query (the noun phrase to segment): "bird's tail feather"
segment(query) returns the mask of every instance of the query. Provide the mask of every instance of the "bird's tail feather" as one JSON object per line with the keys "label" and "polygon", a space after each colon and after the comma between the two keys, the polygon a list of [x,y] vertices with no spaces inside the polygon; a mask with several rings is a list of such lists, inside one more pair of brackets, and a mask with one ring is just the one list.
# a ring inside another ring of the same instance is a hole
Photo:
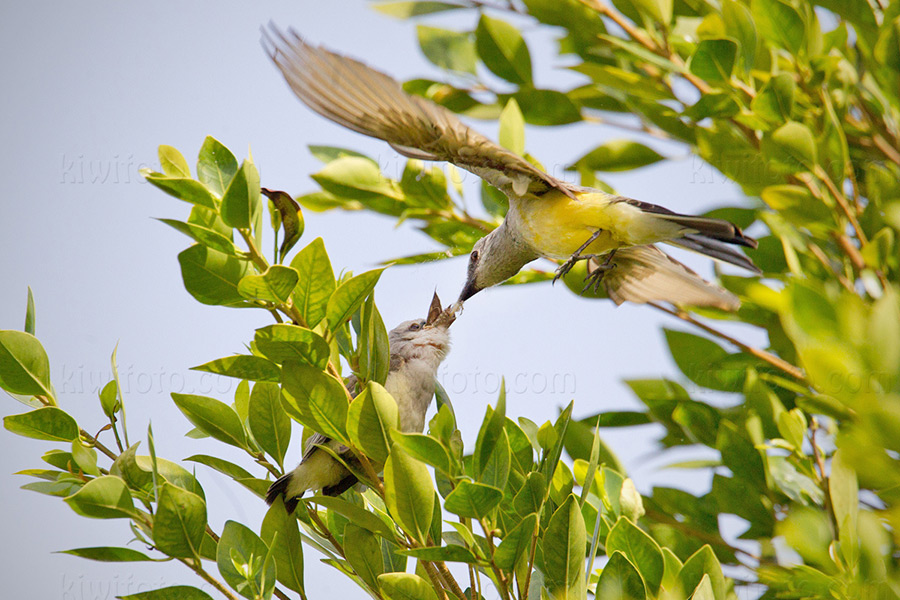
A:
{"label": "bird's tail feather", "polygon": [[288,514],[292,514],[299,503],[300,497],[288,498],[287,491],[294,473],[290,472],[276,479],[270,486],[267,491],[265,500],[268,505],[272,505],[279,496],[283,496],[284,504]]}
{"label": "bird's tail feather", "polygon": [[718,239],[696,234],[689,234],[681,238],[670,240],[670,244],[703,254],[710,257],[748,270],[757,274],[763,273],[747,256]]}

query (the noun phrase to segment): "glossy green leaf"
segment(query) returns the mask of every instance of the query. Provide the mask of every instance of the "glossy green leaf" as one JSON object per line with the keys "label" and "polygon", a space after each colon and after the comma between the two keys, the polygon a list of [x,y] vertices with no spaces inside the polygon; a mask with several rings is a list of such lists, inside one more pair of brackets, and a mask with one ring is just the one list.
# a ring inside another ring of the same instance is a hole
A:
{"label": "glossy green leaf", "polygon": [[343,544],[345,557],[359,577],[373,589],[378,589],[377,577],[385,572],[380,541],[373,533],[352,523],[348,523],[344,528],[343,537]]}
{"label": "glossy green leaf", "polygon": [[330,356],[330,350],[328,344],[320,335],[306,328],[286,323],[267,326],[256,330],[254,341],[259,352],[274,362],[281,364],[289,360],[300,360],[320,369],[324,369]]}
{"label": "glossy green leaf", "polygon": [[426,465],[407,454],[400,447],[395,447],[388,458],[384,468],[385,502],[392,516],[410,536],[424,544],[429,531],[434,510],[434,494],[432,481]]}
{"label": "glossy green leaf", "polygon": [[176,405],[193,425],[219,441],[242,448],[246,446],[246,435],[240,419],[234,409],[222,402],[208,397],[187,394],[171,393],[172,397]]}
{"label": "glossy green leaf", "polygon": [[507,22],[482,14],[475,32],[478,55],[484,63],[494,74],[515,84],[531,84],[532,72],[530,53],[524,39],[516,28]]}
{"label": "glossy green leaf", "polygon": [[276,384],[268,382],[258,382],[253,388],[250,398],[248,417],[248,425],[254,439],[263,451],[273,457],[280,467],[283,462],[291,437],[291,422],[282,405],[281,388]]}
{"label": "glossy green leaf", "polygon": [[197,495],[167,483],[162,484],[159,494],[159,500],[154,518],[153,535],[154,545],[161,551],[171,556],[181,558],[191,558],[199,556],[199,550],[205,531],[207,515],[206,503]]}
{"label": "glossy green leaf", "polygon": [[648,597],[640,574],[636,569],[621,552],[614,552],[601,572],[596,589],[596,597],[605,600],[642,600]]}
{"label": "glossy green leaf", "polygon": [[752,0],[750,4],[756,27],[760,34],[769,41],[787,50],[796,55],[805,44],[805,26],[802,18],[796,9],[787,2],[782,0]]}
{"label": "glossy green leaf", "polygon": [[277,575],[277,581],[294,592],[302,593],[304,584],[303,555],[300,532],[297,519],[293,516],[288,514],[283,505],[283,500],[280,496],[268,510],[261,525],[260,536],[273,553]]}
{"label": "glossy green leaf", "polygon": [[74,494],[65,498],[65,502],[78,514],[85,517],[106,519],[113,518],[129,518],[135,514],[133,501],[130,493],[124,481],[117,477],[108,475],[99,477],[90,481]]}
{"label": "glossy green leaf", "polygon": [[286,361],[283,370],[283,390],[287,405],[295,411],[291,415],[299,417],[304,424],[333,439],[341,441],[348,441],[345,428],[348,411],[348,403],[346,391],[341,382],[334,377],[310,365],[297,361]]}
{"label": "glossy green leaf", "polygon": [[78,438],[79,432],[77,424],[73,418],[61,409],[54,407],[44,407],[21,414],[6,416],[3,421],[6,429],[19,435],[32,438],[53,441],[71,441]]}
{"label": "glossy green leaf", "polygon": [[454,545],[448,545],[439,547],[425,547],[408,550],[402,550],[401,553],[407,556],[423,561],[458,562],[463,563],[474,564],[478,562],[478,559],[472,551],[462,546]]}
{"label": "glossy green leaf", "polygon": [[236,355],[214,360],[192,368],[194,370],[207,372],[243,380],[273,382],[281,382],[281,371],[277,365],[270,361],[260,357],[251,355]]}
{"label": "glossy green leaf", "polygon": [[571,168],[575,169],[593,171],[624,171],[634,169],[658,162],[664,157],[652,149],[640,143],[627,140],[612,140],[601,145],[577,160]]}
{"label": "glossy green leaf", "polygon": [[250,274],[243,277],[238,284],[238,292],[245,298],[280,304],[285,304],[294,290],[299,280],[299,274],[293,268],[280,265],[272,265],[261,275]]}
{"label": "glossy green leaf", "polygon": [[790,120],[793,107],[795,90],[796,86],[793,75],[789,73],[780,73],[772,78],[753,100],[751,104],[751,108],[755,114],[768,121],[779,124]]}
{"label": "glossy green leaf", "polygon": [[216,231],[196,224],[170,219],[158,219],[162,222],[193,239],[197,242],[212,249],[231,256],[236,256],[238,251],[231,239]]}
{"label": "glossy green leaf", "polygon": [[736,42],[730,39],[706,39],[701,41],[691,58],[689,66],[691,72],[706,81],[712,83],[727,83],[732,74],[737,56],[738,48]]}
{"label": "glossy green leaf", "polygon": [[99,397],[104,414],[109,418],[113,418],[120,408],[118,397],[118,386],[116,380],[112,380],[104,386],[100,392]]}
{"label": "glossy green leaf", "polygon": [[507,103],[500,116],[499,123],[499,134],[498,139],[501,146],[521,156],[525,154],[525,141],[524,118],[521,110],[515,98],[511,98]]}
{"label": "glossy green leaf", "polygon": [[502,500],[503,494],[500,489],[485,484],[462,480],[445,499],[444,509],[461,517],[476,518],[486,517],[495,506]]}
{"label": "glossy green leaf", "polygon": [[59,553],[72,555],[91,560],[102,562],[128,562],[151,561],[152,559],[143,553],[130,548],[120,547],[86,547],[62,551]]}
{"label": "glossy green leaf", "polygon": [[224,222],[231,227],[246,229],[250,228],[260,208],[260,195],[259,174],[255,166],[250,159],[246,159],[229,183],[222,197],[221,210],[221,215]]}
{"label": "glossy green leaf", "polygon": [[639,571],[651,594],[657,594],[664,574],[664,561],[662,551],[656,541],[627,518],[620,517],[608,534],[606,540],[607,555],[619,550]]}
{"label": "glossy green leaf", "polygon": [[565,501],[553,514],[547,526],[543,539],[544,569],[545,582],[553,598],[578,599],[585,599],[584,563],[586,551],[586,534],[584,521],[577,497],[570,494]]}
{"label": "glossy green leaf", "polygon": [[722,0],[722,16],[728,37],[735,39],[740,46],[741,63],[745,72],[750,72],[755,62],[758,39],[756,28],[751,11],[746,5],[736,0]]}
{"label": "glossy green leaf", "polygon": [[369,271],[350,278],[337,287],[327,302],[326,317],[330,328],[335,329],[348,319],[362,304],[367,296],[372,293],[384,269],[382,268]]}
{"label": "glossy green leaf", "polygon": [[191,176],[189,165],[184,157],[176,148],[166,145],[160,145],[158,148],[158,157],[164,173],[169,176],[190,178]]}
{"label": "glossy green leaf", "polygon": [[201,147],[198,158],[197,169],[197,177],[199,181],[217,196],[222,197],[238,169],[238,163],[232,152],[214,138],[208,135]]}
{"label": "glossy green leaf", "polygon": [[196,587],[183,585],[171,586],[154,590],[118,597],[122,600],[212,600],[211,596]]}
{"label": "glossy green leaf", "polygon": [[389,600],[438,600],[435,592],[430,583],[418,575],[403,573],[385,573],[378,576],[378,583],[384,596]]}
{"label": "glossy green leaf", "polygon": [[420,48],[427,59],[437,66],[448,70],[469,73],[473,75],[476,73],[476,56],[474,43],[471,34],[424,25],[417,25],[417,32]]}
{"label": "glossy green leaf", "polygon": [[42,395],[50,398],[54,397],[50,383],[50,373],[49,360],[43,347],[36,337],[28,333],[11,330],[2,330],[0,334],[0,388],[14,394],[29,395]]}
{"label": "glossy green leaf", "polygon": [[664,24],[671,22],[673,13],[673,0],[630,0],[640,13],[646,16],[653,21]]}
{"label": "glossy green leaf", "polygon": [[365,301],[360,311],[360,324],[357,341],[357,345],[359,352],[359,367],[358,371],[364,380],[377,382],[383,385],[387,378],[390,367],[390,347],[388,333],[381,316],[375,304],[374,295],[370,295]]}
{"label": "glossy green leaf", "polygon": [[155,172],[145,168],[140,171],[144,178],[153,185],[171,196],[195,205],[216,210],[216,201],[210,190],[201,183],[188,177],[174,177]]}
{"label": "glossy green leaf", "polygon": [[685,561],[684,565],[678,576],[684,590],[692,590],[696,589],[704,575],[708,575],[714,595],[716,600],[726,600],[726,582],[719,562],[709,545],[704,545]]}
{"label": "glossy green leaf", "polygon": [[246,301],[238,291],[238,283],[249,271],[249,263],[199,244],[190,247],[178,255],[184,285],[187,291],[198,301],[204,304],[230,306],[245,305]]}
{"label": "glossy green leaf", "polygon": [[347,433],[352,444],[363,451],[367,456],[379,463],[383,463],[387,458],[392,442],[391,431],[399,426],[399,413],[396,401],[380,384],[370,381],[358,396],[351,402],[347,415]]}
{"label": "glossy green leaf", "polygon": [[228,520],[225,524],[221,537],[217,545],[216,561],[219,571],[226,583],[243,596],[251,600],[270,597],[276,581],[276,560],[267,560],[269,553],[268,547],[252,530],[237,522]]}
{"label": "glossy green leaf", "polygon": [[450,473],[450,457],[447,451],[439,441],[427,435],[415,433],[403,433],[397,430],[392,430],[390,435],[395,444],[400,446],[411,456],[445,473]]}
{"label": "glossy green leaf", "polygon": [[291,266],[299,273],[299,282],[293,294],[294,305],[304,318],[307,326],[311,328],[315,327],[326,315],[326,307],[335,288],[334,274],[322,238],[317,238],[298,253],[291,262]]}
{"label": "glossy green leaf", "polygon": [[524,518],[511,530],[504,536],[494,555],[494,560],[498,567],[507,571],[513,570],[519,558],[530,550],[534,536],[540,533],[537,529],[538,517],[534,512]]}
{"label": "glossy green leaf", "polygon": [[466,7],[461,5],[446,2],[423,0],[406,0],[402,1],[392,1],[379,3],[372,6],[373,9],[386,15],[398,18],[407,18],[452,10],[457,10]]}
{"label": "glossy green leaf", "polygon": [[387,540],[393,541],[395,536],[392,528],[374,513],[369,511],[358,505],[349,502],[340,497],[325,496],[317,495],[311,499],[316,503],[347,518],[351,522],[370,531],[379,535]]}

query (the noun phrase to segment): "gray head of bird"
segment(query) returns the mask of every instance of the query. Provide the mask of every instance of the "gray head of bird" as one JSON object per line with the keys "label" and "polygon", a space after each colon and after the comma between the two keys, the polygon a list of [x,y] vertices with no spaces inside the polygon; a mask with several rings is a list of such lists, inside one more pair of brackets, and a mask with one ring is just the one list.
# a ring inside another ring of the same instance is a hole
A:
{"label": "gray head of bird", "polygon": [[455,313],[451,311],[449,306],[446,310],[441,308],[440,300],[435,292],[426,318],[406,321],[397,326],[389,332],[389,340],[391,352],[406,360],[434,357],[441,361],[449,351],[450,343],[449,328],[455,319]]}
{"label": "gray head of bird", "polygon": [[499,284],[513,276],[527,263],[536,258],[536,254],[519,246],[513,236],[509,235],[502,224],[499,228],[477,241],[470,253],[467,272],[467,279],[459,298],[454,306],[460,308],[462,303],[483,289]]}

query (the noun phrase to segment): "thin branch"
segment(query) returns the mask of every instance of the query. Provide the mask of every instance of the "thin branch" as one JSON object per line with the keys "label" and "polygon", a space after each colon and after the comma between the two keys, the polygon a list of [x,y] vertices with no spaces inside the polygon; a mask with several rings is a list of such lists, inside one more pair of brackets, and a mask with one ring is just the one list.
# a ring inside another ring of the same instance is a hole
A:
{"label": "thin branch", "polygon": [[114,461],[119,457],[111,451],[94,437],[89,434],[86,430],[80,429],[79,433],[83,437],[93,446],[109,458]]}
{"label": "thin branch", "polygon": [[433,564],[428,561],[420,560],[420,563],[431,581],[433,589],[439,594],[440,600],[447,600],[447,594],[439,575]]}
{"label": "thin branch", "polygon": [[201,562],[196,559],[178,559],[184,564],[193,570],[198,575],[223,595],[230,600],[240,600],[233,593],[220,582],[203,569]]}
{"label": "thin branch", "polygon": [[648,305],[694,325],[713,335],[731,343],[742,350],[779,369],[800,381],[806,383],[805,375],[800,368],[771,353],[751,346],[731,336],[695,319],[684,311],[671,309],[655,302],[649,302]]}
{"label": "thin branch", "polygon": [[442,578],[447,584],[451,592],[461,600],[466,600],[464,593],[456,580],[443,561],[435,561],[434,564]]}
{"label": "thin branch", "polygon": [[508,584],[508,581],[505,575],[496,564],[494,558],[495,549],[493,541],[493,535],[484,518],[477,519],[482,528],[490,550],[489,562],[496,578],[500,586],[500,590],[502,597],[506,600],[511,600]]}
{"label": "thin branch", "polygon": [[341,544],[337,541],[318,515],[317,511],[307,503],[307,511],[320,534],[330,542],[334,548],[342,557],[346,558]]}

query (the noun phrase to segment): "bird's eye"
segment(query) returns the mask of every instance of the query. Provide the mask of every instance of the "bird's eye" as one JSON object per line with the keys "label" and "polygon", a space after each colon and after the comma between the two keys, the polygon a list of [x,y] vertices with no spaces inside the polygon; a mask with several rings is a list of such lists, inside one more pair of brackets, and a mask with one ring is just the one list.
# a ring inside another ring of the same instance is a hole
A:
{"label": "bird's eye", "polygon": [[409,329],[411,331],[417,331],[421,329],[421,324],[417,322],[410,324]]}
{"label": "bird's eye", "polygon": [[470,255],[470,259],[474,261],[477,261],[479,257],[479,253],[478,250],[473,250]]}

